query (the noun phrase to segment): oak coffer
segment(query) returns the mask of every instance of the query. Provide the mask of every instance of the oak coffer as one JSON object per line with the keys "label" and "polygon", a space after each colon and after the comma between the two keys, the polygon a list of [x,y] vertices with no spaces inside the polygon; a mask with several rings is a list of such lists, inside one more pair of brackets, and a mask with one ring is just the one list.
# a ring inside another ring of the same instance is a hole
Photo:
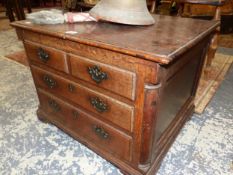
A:
{"label": "oak coffer", "polygon": [[16,29],[18,36],[24,44],[40,103],[37,114],[40,120],[52,123],[118,167],[124,174],[139,175],[154,175],[159,166],[161,161],[183,125],[193,112],[194,106],[193,101],[202,69],[206,52],[210,41],[219,22],[215,21],[207,21],[155,15],[156,24],[149,26],[134,26],[122,25],[104,22],[91,22],[72,24],[46,25],[36,25],[26,21],[19,21],[12,24]]}

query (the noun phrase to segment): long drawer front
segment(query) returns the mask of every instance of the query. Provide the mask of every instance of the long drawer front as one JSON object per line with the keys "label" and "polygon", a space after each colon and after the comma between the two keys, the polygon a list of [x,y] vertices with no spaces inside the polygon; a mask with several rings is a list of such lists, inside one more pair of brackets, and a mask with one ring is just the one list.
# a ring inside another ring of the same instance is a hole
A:
{"label": "long drawer front", "polygon": [[129,131],[132,131],[134,114],[134,107],[105,95],[94,90],[86,87],[82,85],[69,80],[63,78],[50,72],[46,71],[34,66],[31,67],[35,83],[38,87],[42,88],[51,93],[56,94],[65,98],[71,101],[85,109],[94,113],[99,117],[109,121]]}
{"label": "long drawer front", "polygon": [[69,131],[76,136],[81,137],[82,139],[98,148],[99,148],[116,156],[125,160],[130,161],[131,159],[131,151],[132,138],[129,136],[115,129],[110,126],[105,124],[97,119],[93,118],[83,111],[75,107],[48,93],[44,91],[39,89],[38,94],[40,102],[40,108],[49,118],[52,121],[58,122],[60,127]]}

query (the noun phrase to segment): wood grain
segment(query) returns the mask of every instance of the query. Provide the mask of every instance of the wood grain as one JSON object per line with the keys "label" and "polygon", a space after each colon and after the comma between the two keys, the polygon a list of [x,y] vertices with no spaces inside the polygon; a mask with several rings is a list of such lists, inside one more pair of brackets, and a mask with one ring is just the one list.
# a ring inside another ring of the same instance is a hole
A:
{"label": "wood grain", "polygon": [[[65,53],[65,52],[49,47],[44,46],[42,45],[29,42],[25,42],[24,45],[29,61],[38,62],[36,63],[44,64],[57,70],[62,71],[66,73],[69,73],[68,67],[67,60]],[[43,49],[48,55],[48,61],[44,61],[40,59],[38,55],[39,49]]]}
{"label": "wood grain", "polygon": [[[90,89],[74,82],[72,82],[63,78],[46,71],[40,69],[34,66],[32,68],[32,72],[34,77],[35,83],[38,87],[45,89],[47,91],[67,99],[71,101],[85,109],[92,112],[97,115],[98,118],[104,118],[104,119],[114,123],[125,129],[132,132],[133,124],[134,112],[134,108],[131,106],[120,101],[111,98],[94,90],[95,89]],[[101,99],[106,105],[107,103],[107,111],[101,112],[100,112],[93,107],[90,101],[92,97]],[[44,81],[44,76],[46,75],[50,77],[56,82],[56,86],[53,88],[48,87],[48,86]],[[69,89],[69,84],[73,86],[73,90],[71,93]]]}
{"label": "wood grain", "polygon": [[[203,66],[205,54],[212,35],[219,23],[218,21],[207,21],[154,15],[157,24],[150,26],[130,26],[101,22],[96,23],[92,22],[73,24],[49,25],[40,25],[30,24],[25,21],[16,22],[12,24],[18,30],[23,41],[30,61],[30,66],[40,101],[38,112],[38,119],[52,123],[114,164],[125,174],[138,175],[154,175],[167,151],[185,122],[193,112],[194,107],[193,102]],[[99,83],[95,83],[87,71],[88,67],[98,66],[100,71],[109,75],[108,79],[104,79]],[[40,47],[50,54],[52,62],[43,63],[39,60],[37,51]],[[66,31],[77,31],[75,35],[66,34]]]}
{"label": "wood grain", "polygon": [[[95,118],[91,117],[82,110],[67,103],[64,103],[64,101],[47,93],[42,90],[39,90],[38,93],[41,106],[39,107],[49,115],[52,120],[59,122],[62,127],[66,127],[75,132],[86,140],[96,145],[96,147],[100,147],[104,150],[120,158],[130,161],[131,157],[131,142],[132,138],[127,135],[120,133],[116,130],[100,121]],[[96,126],[103,128],[106,133],[108,134],[108,138],[102,138],[95,130]],[[49,100],[53,100],[59,105],[60,109],[59,111],[54,111],[49,104]]]}
{"label": "wood grain", "polygon": [[[135,100],[135,94],[136,78],[136,74],[123,69],[119,69],[119,68],[104,64],[100,63],[101,62],[92,61],[83,57],[76,56],[72,55],[69,55],[69,57],[71,65],[71,74],[76,77],[87,81],[98,86],[114,92],[118,94],[126,97],[132,100]],[[107,78],[99,83],[95,82],[91,77],[91,76],[88,72],[88,68],[92,68],[96,66],[99,67],[101,71],[105,73]]]}

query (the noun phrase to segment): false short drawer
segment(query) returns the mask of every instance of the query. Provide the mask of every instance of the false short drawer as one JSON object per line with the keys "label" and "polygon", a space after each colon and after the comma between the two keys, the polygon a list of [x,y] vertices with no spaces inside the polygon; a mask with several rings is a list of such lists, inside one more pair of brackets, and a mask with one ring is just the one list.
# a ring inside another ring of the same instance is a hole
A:
{"label": "false short drawer", "polygon": [[49,47],[42,45],[26,41],[24,44],[29,60],[30,60],[36,63],[42,64],[60,71],[67,73],[69,73],[66,55],[65,52]]}
{"label": "false short drawer", "polygon": [[136,74],[127,70],[121,69],[117,67],[109,65],[104,64],[96,61],[79,56],[70,54],[69,56],[71,64],[71,73],[73,76],[86,81],[90,83],[94,84],[99,87],[103,88],[118,94],[127,98],[131,100],[135,100],[135,94],[136,78]]}
{"label": "false short drawer", "polygon": [[67,130],[71,135],[81,137],[84,142],[94,145],[94,146],[111,154],[122,159],[129,161],[131,160],[131,148],[132,138],[129,136],[94,118],[78,108],[73,106],[54,96],[44,91],[39,89],[38,94],[40,102],[40,108],[46,115],[49,119],[63,129]]}
{"label": "false short drawer", "polygon": [[65,98],[69,101],[69,100],[83,108],[93,113],[97,116],[102,119],[107,120],[117,125],[126,130],[131,132],[133,128],[134,111],[134,107],[130,105],[108,96],[104,94],[89,88],[85,86],[69,80],[37,67],[33,66],[31,68],[36,86],[44,89],[49,92]]}

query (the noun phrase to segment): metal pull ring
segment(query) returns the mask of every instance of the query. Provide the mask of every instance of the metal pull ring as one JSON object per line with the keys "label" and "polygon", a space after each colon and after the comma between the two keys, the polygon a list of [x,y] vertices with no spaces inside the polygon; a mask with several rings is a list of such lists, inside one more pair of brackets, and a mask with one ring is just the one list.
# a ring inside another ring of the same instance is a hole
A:
{"label": "metal pull ring", "polygon": [[49,60],[49,54],[47,53],[46,52],[43,48],[39,48],[38,51],[38,55],[39,59],[45,63]]}
{"label": "metal pull ring", "polygon": [[91,105],[99,112],[106,112],[108,109],[108,105],[102,101],[102,100],[97,97],[92,97],[90,100]]}
{"label": "metal pull ring", "polygon": [[101,138],[104,139],[108,139],[109,138],[109,134],[101,127],[97,126],[94,126],[94,130],[96,134],[97,135]]}
{"label": "metal pull ring", "polygon": [[94,67],[88,67],[88,72],[93,80],[97,83],[99,84],[100,83],[104,80],[107,80],[108,76],[107,73],[101,71],[100,67],[96,66],[92,66]]}
{"label": "metal pull ring", "polygon": [[56,87],[57,84],[55,80],[50,76],[46,74],[46,75],[43,76],[43,79],[45,83],[48,87],[52,89]]}
{"label": "metal pull ring", "polygon": [[59,104],[54,100],[49,100],[48,103],[50,107],[50,109],[51,107],[54,112],[59,112],[61,109]]}

